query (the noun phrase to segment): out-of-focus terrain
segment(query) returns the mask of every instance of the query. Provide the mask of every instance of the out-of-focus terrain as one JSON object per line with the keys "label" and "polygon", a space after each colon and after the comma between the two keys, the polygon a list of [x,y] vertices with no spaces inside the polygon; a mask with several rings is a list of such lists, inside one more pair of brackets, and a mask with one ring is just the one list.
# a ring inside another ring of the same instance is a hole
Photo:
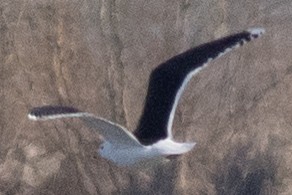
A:
{"label": "out-of-focus terrain", "polygon": [[[139,0],[135,1],[95,0],[80,1],[42,0],[34,1],[0,0],[0,190],[1,194],[176,194],[211,194],[226,195],[239,194],[243,195],[292,194],[292,24],[292,1],[287,0],[271,1],[264,0],[232,1],[219,0],[191,1],[186,0],[174,1]],[[265,27],[267,32],[263,37],[213,62],[190,82],[180,102],[175,117],[173,131],[177,140],[196,141],[197,145],[194,150],[167,164],[146,170],[136,170],[119,168],[99,156],[96,152],[100,142],[99,135],[83,126],[78,119],[38,122],[28,121],[27,114],[31,107],[45,105],[70,105],[124,125],[131,130],[135,129],[142,110],[149,74],[158,64],[179,53],[199,44],[255,26]]]}

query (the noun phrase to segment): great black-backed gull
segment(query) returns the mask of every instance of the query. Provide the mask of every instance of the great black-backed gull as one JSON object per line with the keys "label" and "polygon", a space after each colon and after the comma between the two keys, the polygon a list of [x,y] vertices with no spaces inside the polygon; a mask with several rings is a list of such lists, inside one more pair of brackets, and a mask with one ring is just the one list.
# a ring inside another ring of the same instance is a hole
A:
{"label": "great black-backed gull", "polygon": [[228,36],[199,46],[191,49],[168,60],[160,65],[152,71],[149,82],[148,91],[145,102],[144,110],[137,128],[133,134],[125,128],[117,124],[89,113],[80,111],[76,108],[61,106],[46,106],[33,108],[28,115],[29,119],[34,120],[46,120],[62,118],[71,118],[75,117],[80,118],[90,127],[96,130],[102,137],[104,141],[99,148],[99,154],[103,157],[121,166],[129,166],[146,163],[148,161],[153,161],[175,155],[180,155],[189,151],[195,146],[195,143],[179,143],[173,140],[172,131],[172,127],[175,111],[179,100],[189,80],[201,70],[206,67],[210,61],[250,41],[259,37],[264,33],[264,29],[260,28],[253,28],[246,31]]}

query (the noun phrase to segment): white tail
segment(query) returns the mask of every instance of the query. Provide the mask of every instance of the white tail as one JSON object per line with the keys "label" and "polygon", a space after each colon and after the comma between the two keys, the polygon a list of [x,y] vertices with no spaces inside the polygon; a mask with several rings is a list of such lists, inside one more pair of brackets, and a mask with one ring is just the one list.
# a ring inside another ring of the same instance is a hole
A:
{"label": "white tail", "polygon": [[176,155],[183,154],[190,151],[195,145],[197,143],[179,143],[172,140],[168,138],[168,139],[161,140],[154,144],[153,145],[152,147],[157,150],[157,152],[161,155]]}

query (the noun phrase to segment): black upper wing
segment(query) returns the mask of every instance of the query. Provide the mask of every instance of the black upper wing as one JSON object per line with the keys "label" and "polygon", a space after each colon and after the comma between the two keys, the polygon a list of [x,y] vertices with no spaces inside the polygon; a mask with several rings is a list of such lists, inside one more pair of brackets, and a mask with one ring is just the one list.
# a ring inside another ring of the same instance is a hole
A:
{"label": "black upper wing", "polygon": [[77,109],[72,107],[62,106],[57,106],[47,105],[49,106],[37,107],[34,108],[30,111],[29,116],[31,119],[35,119],[39,120],[46,119],[46,117],[53,117],[66,114],[72,114],[81,112]]}
{"label": "black upper wing", "polygon": [[[171,131],[172,121],[174,113],[180,95],[184,88],[179,89],[188,82],[186,79],[189,74],[193,74],[199,72],[197,70],[211,60],[224,54],[234,48],[238,47],[251,40],[257,38],[264,33],[264,29],[253,29],[225,37],[199,46],[191,49],[168,60],[160,65],[155,69],[153,71],[150,76],[149,84],[143,113],[140,119],[139,124],[134,134],[140,142],[146,145],[152,144],[171,135]],[[187,78],[190,79],[191,75]]]}

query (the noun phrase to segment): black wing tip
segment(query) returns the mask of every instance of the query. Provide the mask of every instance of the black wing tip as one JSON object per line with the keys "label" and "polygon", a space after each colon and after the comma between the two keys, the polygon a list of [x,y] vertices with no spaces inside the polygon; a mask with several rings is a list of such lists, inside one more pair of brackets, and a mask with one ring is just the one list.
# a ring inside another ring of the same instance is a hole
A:
{"label": "black wing tip", "polygon": [[44,118],[61,115],[64,114],[72,114],[81,112],[77,109],[73,107],[63,106],[57,106],[49,105],[47,106],[35,107],[31,109],[29,113],[28,114],[28,118],[32,120],[40,120]]}

